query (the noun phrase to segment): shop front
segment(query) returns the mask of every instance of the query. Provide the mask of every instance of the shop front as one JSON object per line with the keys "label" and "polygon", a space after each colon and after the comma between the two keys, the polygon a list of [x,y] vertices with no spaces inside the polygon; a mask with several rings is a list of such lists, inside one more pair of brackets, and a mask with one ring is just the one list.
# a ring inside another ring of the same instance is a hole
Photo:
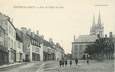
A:
{"label": "shop front", "polygon": [[16,50],[15,50],[11,48],[10,47],[9,54],[9,63],[12,63],[16,62]]}
{"label": "shop front", "polygon": [[8,64],[8,49],[2,46],[0,46],[0,65],[7,64]]}
{"label": "shop front", "polygon": [[32,53],[32,61],[40,61],[40,55],[36,53]]}

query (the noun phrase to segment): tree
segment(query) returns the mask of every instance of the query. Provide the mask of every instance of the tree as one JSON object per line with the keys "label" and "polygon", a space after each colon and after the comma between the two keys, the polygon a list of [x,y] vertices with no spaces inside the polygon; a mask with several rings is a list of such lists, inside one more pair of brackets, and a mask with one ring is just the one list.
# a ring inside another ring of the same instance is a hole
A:
{"label": "tree", "polygon": [[104,58],[108,59],[112,59],[113,57],[114,49],[114,45],[112,41],[112,39],[108,38],[99,38],[99,40],[98,38],[94,44],[87,45],[87,48],[85,49],[85,53],[87,53],[91,56],[96,58],[97,59],[104,59]]}

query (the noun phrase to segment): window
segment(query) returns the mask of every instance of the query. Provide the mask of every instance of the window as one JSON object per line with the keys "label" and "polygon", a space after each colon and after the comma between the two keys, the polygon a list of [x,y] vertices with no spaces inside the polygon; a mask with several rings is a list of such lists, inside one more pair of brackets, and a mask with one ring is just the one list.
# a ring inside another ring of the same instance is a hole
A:
{"label": "window", "polygon": [[8,36],[8,47],[10,47],[10,38]]}

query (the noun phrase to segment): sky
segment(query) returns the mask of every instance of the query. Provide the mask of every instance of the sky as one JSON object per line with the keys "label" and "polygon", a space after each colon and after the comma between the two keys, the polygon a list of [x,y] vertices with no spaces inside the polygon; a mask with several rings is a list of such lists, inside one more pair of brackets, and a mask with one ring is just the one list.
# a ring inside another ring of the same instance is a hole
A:
{"label": "sky", "polygon": [[[71,53],[72,44],[74,35],[76,36],[76,38],[80,35],[84,35],[89,34],[90,28],[92,24],[92,20],[94,15],[97,23],[97,19],[99,12],[100,11],[102,22],[104,26],[104,33],[107,34],[111,31],[112,32],[114,33],[115,31],[114,26],[115,28],[115,0],[0,0],[0,12],[7,15],[11,17],[12,20],[15,27],[20,29],[20,27],[25,27],[29,28],[33,31],[39,30],[40,35],[44,35],[44,37],[47,41],[50,38],[52,38],[54,42],[58,42],[61,44],[65,51],[65,53]],[[45,8],[46,7],[48,8]],[[54,8],[51,8],[52,7]]]}

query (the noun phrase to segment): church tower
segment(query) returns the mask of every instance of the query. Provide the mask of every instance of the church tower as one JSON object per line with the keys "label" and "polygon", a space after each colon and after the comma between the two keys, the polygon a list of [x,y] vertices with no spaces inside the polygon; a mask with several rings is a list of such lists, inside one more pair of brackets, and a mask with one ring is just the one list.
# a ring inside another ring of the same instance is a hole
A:
{"label": "church tower", "polygon": [[104,35],[104,27],[101,21],[100,11],[99,13],[97,26],[97,34],[101,37],[105,36]]}
{"label": "church tower", "polygon": [[92,28],[91,26],[90,31],[90,35],[94,35],[95,33],[95,29],[96,25],[95,20],[95,16],[93,16]]}
{"label": "church tower", "polygon": [[96,35],[102,37],[104,36],[104,27],[101,21],[101,17],[100,12],[99,12],[97,24],[95,22],[95,16],[93,16],[93,23],[91,28],[90,29],[90,35]]}

